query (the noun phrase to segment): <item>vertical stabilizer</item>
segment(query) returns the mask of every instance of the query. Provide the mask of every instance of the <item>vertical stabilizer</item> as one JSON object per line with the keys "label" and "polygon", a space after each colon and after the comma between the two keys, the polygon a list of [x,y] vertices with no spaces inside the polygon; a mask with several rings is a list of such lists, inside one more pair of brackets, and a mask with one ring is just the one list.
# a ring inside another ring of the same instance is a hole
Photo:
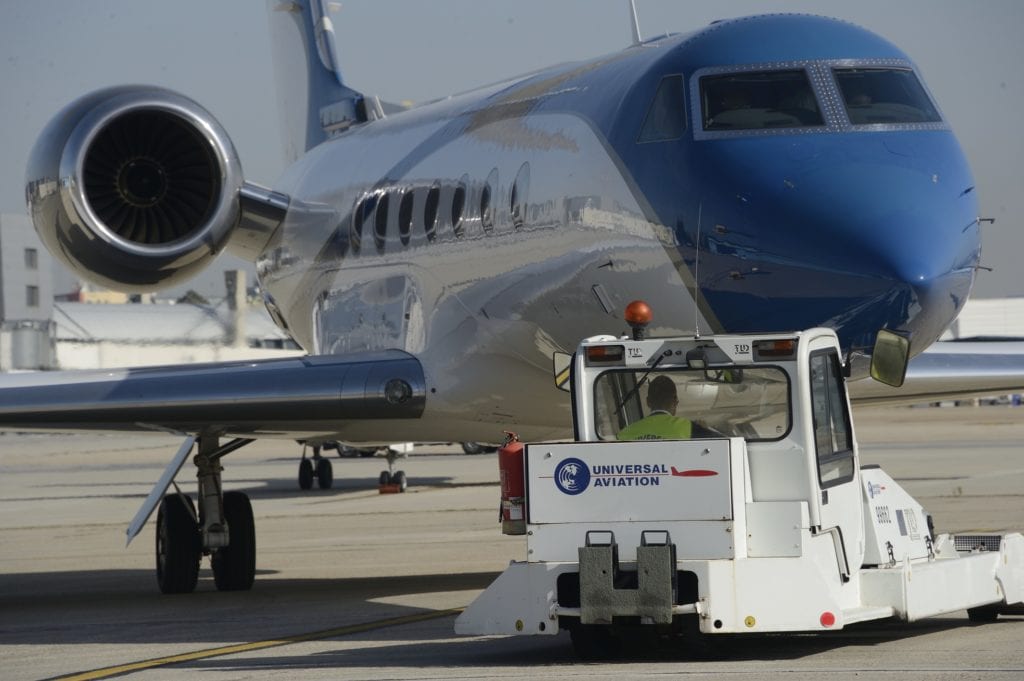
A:
{"label": "vertical stabilizer", "polygon": [[353,124],[367,120],[366,107],[363,95],[344,85],[338,63],[333,26],[329,13],[339,8],[341,4],[322,0],[268,0],[269,17],[280,118],[284,131],[285,156],[288,161],[293,161],[310,149]]}
{"label": "vertical stabilizer", "polygon": [[630,0],[631,29],[632,33],[633,45],[637,45],[641,44],[642,40],[639,26],[638,17],[636,9],[635,0]]}

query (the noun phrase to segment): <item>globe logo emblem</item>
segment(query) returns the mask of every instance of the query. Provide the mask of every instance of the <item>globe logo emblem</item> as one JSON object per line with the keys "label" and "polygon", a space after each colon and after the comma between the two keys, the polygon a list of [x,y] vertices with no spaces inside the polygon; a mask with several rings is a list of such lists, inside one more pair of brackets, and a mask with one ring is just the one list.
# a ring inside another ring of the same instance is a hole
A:
{"label": "globe logo emblem", "polygon": [[589,468],[585,462],[576,458],[567,458],[559,463],[554,472],[554,480],[557,487],[561,492],[570,495],[578,495],[588,488],[591,476]]}

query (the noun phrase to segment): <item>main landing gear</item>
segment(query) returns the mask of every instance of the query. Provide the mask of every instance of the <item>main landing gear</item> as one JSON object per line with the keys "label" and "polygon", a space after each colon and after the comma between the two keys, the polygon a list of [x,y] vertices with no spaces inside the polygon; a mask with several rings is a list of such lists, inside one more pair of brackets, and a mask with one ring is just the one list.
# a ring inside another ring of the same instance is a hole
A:
{"label": "main landing gear", "polygon": [[[298,483],[301,490],[312,490],[314,478],[321,489],[331,489],[333,482],[333,469],[330,459],[320,453],[325,448],[324,443],[313,444],[302,442],[303,448],[302,457],[299,463]],[[397,459],[405,456],[413,445],[406,443],[400,443],[384,448],[388,469],[379,474],[379,492],[384,493],[405,492],[408,487],[408,480],[403,470],[394,471],[394,465]],[[338,444],[339,456],[355,453],[361,456],[373,456],[379,449],[359,449]],[[307,457],[307,450],[310,446],[312,450],[312,457]],[[326,443],[329,449],[331,443]]]}
{"label": "main landing gear", "polygon": [[298,482],[300,489],[305,490],[311,489],[315,477],[320,489],[331,489],[333,482],[333,470],[331,462],[328,458],[321,456],[321,445],[310,445],[314,451],[311,459],[306,458],[307,443],[303,443],[303,449],[302,458],[299,463]]}
{"label": "main landing gear", "polygon": [[400,470],[394,472],[394,464],[397,459],[405,456],[405,452],[391,447],[386,448],[386,458],[389,470],[381,471],[379,478],[379,493],[401,493],[405,492],[408,486],[408,482],[405,472]]}
{"label": "main landing gear", "polygon": [[250,501],[243,492],[222,492],[220,458],[252,441],[245,439],[235,439],[220,447],[216,437],[200,437],[194,462],[198,470],[198,513],[190,497],[180,492],[165,495],[160,503],[156,531],[156,564],[158,585],[163,593],[187,593],[193,591],[197,584],[200,561],[203,555],[209,555],[217,589],[222,591],[249,590],[254,582],[256,548],[253,513]]}

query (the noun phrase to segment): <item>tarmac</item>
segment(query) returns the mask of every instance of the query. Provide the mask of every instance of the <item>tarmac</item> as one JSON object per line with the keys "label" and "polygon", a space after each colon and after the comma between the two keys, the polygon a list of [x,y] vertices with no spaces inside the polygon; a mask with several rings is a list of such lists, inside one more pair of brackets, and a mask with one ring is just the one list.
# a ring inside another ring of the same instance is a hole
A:
{"label": "tarmac", "polygon": [[[205,562],[196,594],[161,596],[154,575],[153,520],[126,550],[125,528],[179,443],[170,437],[0,434],[0,677],[8,681],[51,678],[142,678],[266,679],[284,676],[312,679],[477,679],[646,678],[670,675],[721,680],[778,679],[1013,679],[1024,678],[1024,617],[1001,617],[995,624],[971,624],[962,612],[914,623],[870,622],[827,634],[749,635],[724,639],[711,655],[694,656],[678,646],[654,645],[630,650],[627,658],[606,663],[579,662],[566,635],[530,637],[463,637],[453,634],[453,617],[513,559],[524,559],[523,538],[502,536],[497,520],[498,476],[495,455],[465,456],[457,446],[425,446],[395,467],[405,469],[412,485],[405,494],[378,494],[377,479],[384,460],[332,457],[335,481],[332,490],[299,491],[296,479],[300,446],[287,442],[260,441],[225,458],[225,488],[245,490],[253,498],[257,536],[257,581],[251,592],[220,593]],[[862,464],[880,464],[932,512],[938,532],[1024,531],[1024,408],[993,407],[862,409],[855,414]],[[194,493],[195,483],[190,463],[178,477],[182,490]]]}

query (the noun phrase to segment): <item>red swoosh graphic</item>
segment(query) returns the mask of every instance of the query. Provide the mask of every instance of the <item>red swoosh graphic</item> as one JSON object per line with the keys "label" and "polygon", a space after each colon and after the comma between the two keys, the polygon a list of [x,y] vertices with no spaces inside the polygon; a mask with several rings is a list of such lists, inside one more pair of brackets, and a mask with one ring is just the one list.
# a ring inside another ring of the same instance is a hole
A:
{"label": "red swoosh graphic", "polygon": [[679,471],[674,466],[670,468],[672,476],[685,477],[706,477],[719,475],[717,471],[702,469],[695,469]]}

